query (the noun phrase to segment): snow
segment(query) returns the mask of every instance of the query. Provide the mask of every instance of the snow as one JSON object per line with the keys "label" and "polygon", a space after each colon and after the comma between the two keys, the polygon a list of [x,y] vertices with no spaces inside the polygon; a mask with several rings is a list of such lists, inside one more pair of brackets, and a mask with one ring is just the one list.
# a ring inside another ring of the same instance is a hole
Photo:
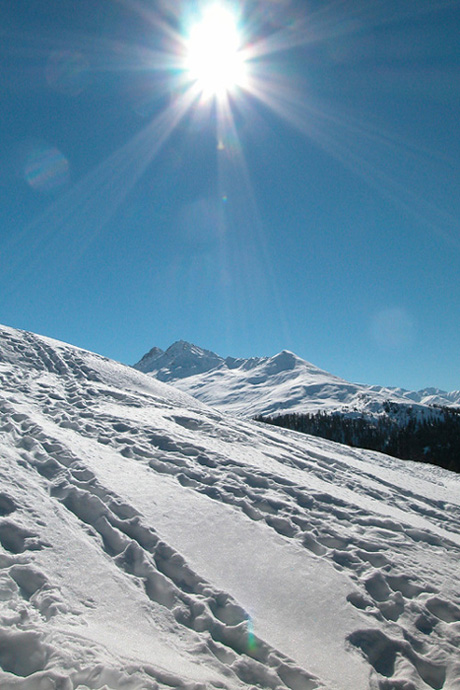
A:
{"label": "snow", "polygon": [[383,403],[389,400],[406,405],[414,403],[419,406],[436,405],[460,405],[460,391],[448,393],[432,388],[417,392],[402,389],[351,383],[321,369],[286,350],[274,356],[245,359],[225,358],[180,340],[164,352],[155,347],[133,367],[191,394],[198,399],[223,411],[245,417],[253,417],[257,415],[272,415],[280,412],[303,413],[322,411],[328,412],[339,411],[348,413],[357,411],[372,414],[382,410]]}
{"label": "snow", "polygon": [[224,360],[216,354],[181,340],[171,345],[165,353],[160,349],[156,347],[152,348],[138,363],[135,368],[145,373],[151,371],[155,368],[159,380],[167,382],[173,378],[184,378],[193,375],[203,373],[222,364]]}
{"label": "snow", "polygon": [[[459,477],[449,472],[238,419],[222,413],[149,376],[95,354],[44,337],[0,327],[0,688],[7,690],[157,690],[175,687],[187,690],[270,688],[274,690],[416,690],[460,688],[460,590],[458,579],[460,510]],[[225,363],[240,375],[283,377],[306,368],[294,354],[285,352],[274,358]],[[188,354],[183,346],[177,348],[184,367]]]}

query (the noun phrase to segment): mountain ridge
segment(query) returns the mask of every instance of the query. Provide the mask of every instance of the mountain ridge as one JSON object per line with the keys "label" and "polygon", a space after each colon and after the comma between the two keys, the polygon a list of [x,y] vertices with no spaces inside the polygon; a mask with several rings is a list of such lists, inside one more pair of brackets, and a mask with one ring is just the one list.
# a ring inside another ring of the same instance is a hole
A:
{"label": "mountain ridge", "polygon": [[267,415],[284,412],[295,412],[304,413],[322,410],[327,411],[375,413],[386,401],[424,406],[451,406],[460,405],[460,391],[446,392],[436,388],[427,388],[420,391],[411,391],[401,388],[351,383],[318,367],[286,349],[271,357],[234,358],[230,357],[225,358],[184,341],[177,341],[165,351],[154,348],[133,367],[158,379],[172,384],[204,402],[224,411],[243,416]]}

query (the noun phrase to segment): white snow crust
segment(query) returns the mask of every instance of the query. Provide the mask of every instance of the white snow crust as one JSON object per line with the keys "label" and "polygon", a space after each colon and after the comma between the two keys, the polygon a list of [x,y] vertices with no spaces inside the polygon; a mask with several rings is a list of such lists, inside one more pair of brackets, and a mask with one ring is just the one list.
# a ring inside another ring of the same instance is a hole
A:
{"label": "white snow crust", "polygon": [[351,383],[317,367],[286,350],[274,356],[245,359],[225,358],[183,341],[171,345],[165,352],[155,347],[141,359],[134,367],[191,394],[198,399],[221,410],[238,416],[251,417],[258,415],[271,415],[282,412],[303,413],[322,411],[327,412],[341,411],[347,413],[359,412],[374,415],[382,411],[383,402],[390,401],[422,407],[435,405],[460,406],[460,391],[446,392],[432,388],[416,391],[370,385]]}
{"label": "white snow crust", "polygon": [[[5,327],[0,330],[0,690],[212,690],[319,690],[454,690],[460,688],[460,588],[459,584],[460,526],[459,476],[445,471],[230,417],[138,371],[69,345]],[[246,365],[257,374],[269,367],[274,375],[300,367],[294,354],[281,352],[280,359]]]}

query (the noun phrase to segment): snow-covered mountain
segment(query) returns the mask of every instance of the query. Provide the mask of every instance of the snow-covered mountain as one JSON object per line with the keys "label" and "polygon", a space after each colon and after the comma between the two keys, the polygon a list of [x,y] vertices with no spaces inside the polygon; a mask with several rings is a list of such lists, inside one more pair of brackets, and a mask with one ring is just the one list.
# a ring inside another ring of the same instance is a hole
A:
{"label": "snow-covered mountain", "polygon": [[390,388],[396,394],[401,395],[409,401],[412,401],[426,405],[456,406],[460,406],[460,391],[456,390],[448,392],[437,388],[430,387],[417,391],[410,391],[399,388]]}
{"label": "snow-covered mountain", "polygon": [[165,352],[155,347],[133,367],[158,379],[171,383],[202,401],[224,411],[241,416],[270,415],[283,411],[304,413],[320,411],[357,411],[374,414],[382,410],[382,404],[389,400],[403,404],[438,405],[460,405],[460,391],[448,393],[432,388],[416,392],[402,389],[351,383],[319,368],[286,350],[272,357],[262,357],[246,359],[224,358],[182,340],[170,346]]}
{"label": "snow-covered mountain", "polygon": [[[121,364],[51,339],[3,327],[0,331],[0,684],[1,690],[255,690],[454,690],[460,688],[460,590],[458,572],[460,549],[460,476],[448,472],[230,417],[206,406],[182,392]],[[297,366],[297,357],[284,353],[254,366],[252,371],[279,374]]]}
{"label": "snow-covered mountain", "polygon": [[203,373],[221,366],[224,362],[223,358],[210,351],[202,349],[194,345],[181,340],[170,346],[166,352],[163,351],[159,348],[155,347],[142,357],[142,359],[133,367],[145,373],[155,371],[159,380],[167,382],[177,379],[187,378],[194,375]]}

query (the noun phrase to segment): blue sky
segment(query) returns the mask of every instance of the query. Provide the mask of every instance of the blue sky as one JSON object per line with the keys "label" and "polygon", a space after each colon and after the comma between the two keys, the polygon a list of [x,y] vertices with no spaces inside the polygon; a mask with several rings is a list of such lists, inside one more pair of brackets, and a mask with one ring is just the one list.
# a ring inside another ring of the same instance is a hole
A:
{"label": "blue sky", "polygon": [[460,2],[429,0],[335,2],[272,0],[227,3],[238,19],[242,48],[248,55],[248,83],[232,91],[223,104],[196,95],[183,68],[184,41],[205,6],[195,2],[110,0],[0,0],[0,134],[2,145],[0,164],[0,322],[45,334],[132,364],[154,345],[164,348],[181,338],[224,355],[245,356],[273,354],[285,348],[348,380],[416,388],[436,386],[446,389],[460,389],[459,267],[460,251],[460,126]]}

